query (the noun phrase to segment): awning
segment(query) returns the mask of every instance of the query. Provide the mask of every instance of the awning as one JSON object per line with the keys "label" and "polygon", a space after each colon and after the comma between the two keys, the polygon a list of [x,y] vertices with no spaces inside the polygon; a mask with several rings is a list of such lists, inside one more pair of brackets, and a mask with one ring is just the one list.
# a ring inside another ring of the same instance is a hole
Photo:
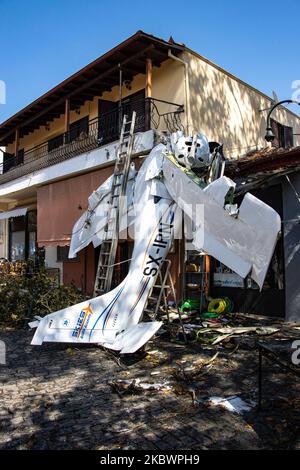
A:
{"label": "awning", "polygon": [[14,217],[24,216],[27,212],[27,208],[19,208],[17,209],[0,213],[0,220],[8,219]]}
{"label": "awning", "polygon": [[63,246],[70,245],[72,230],[74,224],[87,208],[88,198],[93,191],[110,176],[114,167],[110,166],[90,173],[45,185],[37,189],[37,241],[39,246]]}

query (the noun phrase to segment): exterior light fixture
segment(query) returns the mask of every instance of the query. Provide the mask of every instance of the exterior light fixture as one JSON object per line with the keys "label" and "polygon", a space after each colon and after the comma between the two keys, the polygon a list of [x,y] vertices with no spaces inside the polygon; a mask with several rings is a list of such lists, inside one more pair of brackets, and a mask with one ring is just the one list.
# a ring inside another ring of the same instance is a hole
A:
{"label": "exterior light fixture", "polygon": [[293,100],[284,100],[274,104],[270,109],[267,116],[267,125],[266,129],[265,140],[268,142],[272,142],[275,138],[271,125],[271,115],[274,110],[279,106],[285,103],[292,103],[300,105],[300,102]]}

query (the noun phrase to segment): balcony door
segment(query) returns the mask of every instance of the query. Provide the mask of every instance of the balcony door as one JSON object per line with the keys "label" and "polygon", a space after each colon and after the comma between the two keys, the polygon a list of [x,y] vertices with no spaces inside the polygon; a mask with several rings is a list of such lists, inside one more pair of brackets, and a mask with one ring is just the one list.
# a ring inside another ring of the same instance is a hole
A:
{"label": "balcony door", "polygon": [[135,132],[141,132],[145,131],[145,90],[143,89],[127,97],[122,100],[122,113],[123,115],[127,114],[130,118],[134,110],[136,113],[136,119]]}
{"label": "balcony door", "polygon": [[118,139],[119,131],[119,117],[118,109],[119,103],[107,100],[98,99],[98,139],[100,146]]}
{"label": "balcony door", "polygon": [[11,169],[12,168],[20,164],[24,163],[24,149],[20,149],[17,154],[17,156],[14,155],[7,152],[3,152],[3,173],[5,173]]}
{"label": "balcony door", "polygon": [[118,140],[120,131],[120,124],[122,121],[124,114],[127,114],[130,118],[133,111],[136,111],[137,115],[135,130],[137,132],[145,130],[145,90],[143,89],[123,99],[121,108],[120,110],[119,101],[113,101],[98,99],[98,114],[99,118],[98,135],[99,144],[101,145]]}
{"label": "balcony door", "polygon": [[35,258],[36,248],[37,217],[36,209],[28,212],[25,216],[16,217],[9,219],[9,257],[10,261],[22,261]]}

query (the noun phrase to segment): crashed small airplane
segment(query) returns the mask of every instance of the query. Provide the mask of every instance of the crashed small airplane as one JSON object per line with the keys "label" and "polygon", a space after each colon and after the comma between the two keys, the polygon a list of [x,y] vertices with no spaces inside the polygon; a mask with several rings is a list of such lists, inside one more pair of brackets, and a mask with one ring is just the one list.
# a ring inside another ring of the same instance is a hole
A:
{"label": "crashed small airplane", "polygon": [[[137,172],[132,163],[127,186],[126,211],[122,214],[120,229],[133,229],[134,247],[128,274],[118,286],[105,294],[50,314],[29,324],[32,328],[37,327],[31,344],[40,345],[44,342],[85,343],[96,343],[121,353],[133,353],[146,343],[162,325],[161,321],[140,322],[146,302],[162,264],[168,253],[182,219],[182,212],[190,222],[193,232],[193,245],[196,250],[203,251],[214,257],[244,278],[249,275],[261,289],[267,272],[281,227],[280,217],[273,209],[249,193],[245,195],[239,207],[232,202],[236,183],[221,175],[216,161],[224,160],[219,146],[209,144],[205,136],[199,133],[193,137],[186,137],[178,132],[164,139],[163,143],[156,145]],[[92,242],[95,248],[105,240],[105,227],[107,223],[107,205],[112,187],[112,176],[90,195],[88,209],[74,225],[69,256],[73,257],[82,249]]]}

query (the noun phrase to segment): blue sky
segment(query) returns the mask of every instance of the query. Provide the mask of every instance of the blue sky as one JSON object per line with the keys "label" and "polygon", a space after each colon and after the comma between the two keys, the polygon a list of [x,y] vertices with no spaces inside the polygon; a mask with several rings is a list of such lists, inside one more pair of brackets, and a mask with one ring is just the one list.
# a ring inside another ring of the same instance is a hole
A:
{"label": "blue sky", "polygon": [[134,0],[130,1],[76,0],[0,0],[0,79],[6,82],[6,104],[0,104],[0,123],[85,65],[140,29],[167,40],[171,34],[176,41],[183,43],[267,94],[275,90],[281,99],[291,99],[293,80],[300,80],[299,41],[300,32],[299,23],[300,0],[270,1],[253,0],[246,2],[231,0],[198,1]]}

